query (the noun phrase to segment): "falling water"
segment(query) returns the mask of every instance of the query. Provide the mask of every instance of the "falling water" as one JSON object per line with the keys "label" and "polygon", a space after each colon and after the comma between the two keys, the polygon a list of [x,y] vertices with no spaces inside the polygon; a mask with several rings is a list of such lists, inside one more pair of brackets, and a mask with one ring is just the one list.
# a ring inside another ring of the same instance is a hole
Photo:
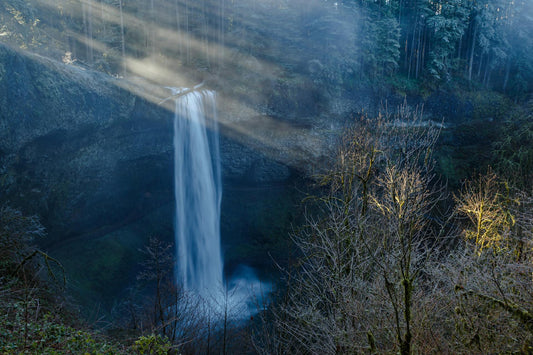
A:
{"label": "falling water", "polygon": [[[222,287],[223,270],[220,243],[220,226],[221,184],[218,133],[216,118],[215,93],[209,91],[194,91],[176,99],[174,126],[174,160],[176,213],[175,220],[175,235],[178,254],[177,256],[178,268],[177,273],[179,282],[188,290],[194,291],[205,297],[213,294]],[[179,93],[181,89],[173,89],[174,93]]]}

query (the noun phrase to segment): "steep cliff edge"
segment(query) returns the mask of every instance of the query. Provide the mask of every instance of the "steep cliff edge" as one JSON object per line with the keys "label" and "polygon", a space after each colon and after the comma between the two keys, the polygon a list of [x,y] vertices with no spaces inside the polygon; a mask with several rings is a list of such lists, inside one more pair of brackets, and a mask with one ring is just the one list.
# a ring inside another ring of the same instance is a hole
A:
{"label": "steep cliff edge", "polygon": [[1,200],[20,207],[28,212],[40,215],[48,228],[50,237],[54,239],[112,224],[137,210],[143,199],[142,191],[153,187],[152,195],[163,194],[169,164],[172,138],[171,113],[140,98],[117,85],[118,80],[78,67],[65,65],[34,55],[22,54],[4,46],[0,46],[0,181],[2,188]]}

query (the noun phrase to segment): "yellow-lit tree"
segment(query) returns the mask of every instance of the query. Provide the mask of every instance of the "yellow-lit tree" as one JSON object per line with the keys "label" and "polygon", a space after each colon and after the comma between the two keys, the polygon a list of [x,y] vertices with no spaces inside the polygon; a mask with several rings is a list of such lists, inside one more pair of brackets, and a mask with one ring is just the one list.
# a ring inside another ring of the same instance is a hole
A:
{"label": "yellow-lit tree", "polygon": [[457,211],[467,217],[471,224],[464,229],[464,234],[467,240],[473,240],[479,254],[485,249],[490,248],[496,251],[509,247],[509,232],[515,223],[515,219],[511,211],[513,206],[517,201],[511,198],[509,187],[506,182],[500,181],[494,173],[490,171],[486,174],[481,176],[477,179],[466,183],[463,190],[460,195],[455,197],[457,205]]}

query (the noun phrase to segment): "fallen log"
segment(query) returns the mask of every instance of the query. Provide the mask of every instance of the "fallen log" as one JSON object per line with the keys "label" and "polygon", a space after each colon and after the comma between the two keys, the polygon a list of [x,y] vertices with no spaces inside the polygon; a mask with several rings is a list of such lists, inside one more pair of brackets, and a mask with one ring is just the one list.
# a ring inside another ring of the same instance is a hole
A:
{"label": "fallen log", "polygon": [[176,99],[180,97],[184,96],[192,92],[197,91],[203,87],[204,86],[204,82],[201,82],[201,83],[197,85],[192,88],[185,89],[184,91],[181,91],[166,98],[159,102],[159,106],[160,105],[167,101],[171,99]]}

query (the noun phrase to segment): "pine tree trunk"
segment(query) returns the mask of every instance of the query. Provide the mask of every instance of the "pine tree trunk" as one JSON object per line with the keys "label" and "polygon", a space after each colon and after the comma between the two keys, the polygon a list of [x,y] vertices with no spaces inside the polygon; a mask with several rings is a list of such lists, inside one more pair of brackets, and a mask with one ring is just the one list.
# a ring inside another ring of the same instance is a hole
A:
{"label": "pine tree trunk", "polygon": [[85,61],[88,62],[89,58],[88,34],[88,27],[86,3],[82,1],[82,19],[84,35],[85,49]]}
{"label": "pine tree trunk", "polygon": [[507,88],[510,72],[511,64],[511,60],[509,57],[507,60],[505,71],[505,75],[502,89],[505,93]]}
{"label": "pine tree trunk", "polygon": [[477,76],[478,80],[481,79],[481,73],[483,64],[483,60],[485,56],[482,52],[480,59],[478,69]]}
{"label": "pine tree trunk", "polygon": [[94,60],[93,43],[93,26],[92,5],[92,0],[87,0],[88,2],[87,22],[88,22],[88,55],[89,53],[88,62],[89,64],[93,64]]}
{"label": "pine tree trunk", "polygon": [[155,28],[156,24],[155,17],[154,0],[151,0],[150,5],[150,14],[149,31],[150,35],[149,39],[150,43],[150,53],[153,57],[155,54]]}
{"label": "pine tree trunk", "polygon": [[476,23],[474,26],[474,32],[471,40],[472,42],[471,48],[470,51],[470,57],[468,71],[468,81],[471,81],[472,79],[473,62],[475,50],[475,45],[477,33],[478,26]]}
{"label": "pine tree trunk", "polygon": [[122,62],[122,73],[124,77],[126,74],[126,64],[125,43],[124,26],[123,9],[122,0],[119,0],[120,21],[121,37],[121,42]]}
{"label": "pine tree trunk", "polygon": [[205,56],[206,63],[207,67],[210,67],[210,55],[209,50],[210,52],[209,43],[209,29],[208,18],[206,10],[205,1],[207,0],[202,0],[202,5],[203,29],[203,37]]}
{"label": "pine tree trunk", "polygon": [[188,65],[191,61],[191,45],[190,38],[189,17],[189,7],[188,0],[184,0],[185,4],[185,8],[186,28],[186,62]]}
{"label": "pine tree trunk", "polygon": [[102,40],[105,42],[107,40],[106,23],[107,18],[104,10],[104,2],[105,1],[101,0],[101,11],[102,31]]}
{"label": "pine tree trunk", "polygon": [[463,39],[463,35],[461,35],[459,41],[459,43],[457,51],[457,57],[455,58],[460,59],[461,57],[462,45]]}
{"label": "pine tree trunk", "polygon": [[483,85],[488,88],[490,80],[490,78],[492,70],[492,62],[488,53],[487,55],[487,61],[485,67],[484,75],[483,80]]}
{"label": "pine tree trunk", "polygon": [[415,56],[417,52],[415,49],[416,31],[418,24],[418,18],[415,22],[415,26],[413,27],[413,31],[411,41],[411,45],[409,57],[408,77],[409,79],[411,76],[411,71],[413,67],[413,59]]}
{"label": "pine tree trunk", "polygon": [[422,44],[421,35],[422,29],[420,26],[418,33],[417,49],[416,60],[416,65],[415,78],[417,79],[419,78],[420,68],[420,64],[423,59],[422,57],[423,51],[422,47],[421,49]]}
{"label": "pine tree trunk", "polygon": [[224,50],[226,46],[225,39],[225,34],[226,14],[225,7],[226,9],[226,4],[225,0],[220,0],[221,4],[220,9],[220,35],[219,39],[220,53],[218,67],[222,67],[224,63]]}
{"label": "pine tree trunk", "polygon": [[176,28],[177,38],[179,39],[178,44],[178,55],[180,59],[183,54],[183,45],[181,35],[181,24],[180,15],[179,4],[179,0],[175,0],[175,8],[176,24]]}
{"label": "pine tree trunk", "polygon": [[[423,32],[421,42],[422,40],[422,48],[420,64],[420,68],[423,68],[425,63],[426,51],[426,45],[430,46],[429,45],[427,42],[427,31],[425,27]],[[421,31],[422,33],[422,30]],[[429,53],[429,50],[428,51]]]}

